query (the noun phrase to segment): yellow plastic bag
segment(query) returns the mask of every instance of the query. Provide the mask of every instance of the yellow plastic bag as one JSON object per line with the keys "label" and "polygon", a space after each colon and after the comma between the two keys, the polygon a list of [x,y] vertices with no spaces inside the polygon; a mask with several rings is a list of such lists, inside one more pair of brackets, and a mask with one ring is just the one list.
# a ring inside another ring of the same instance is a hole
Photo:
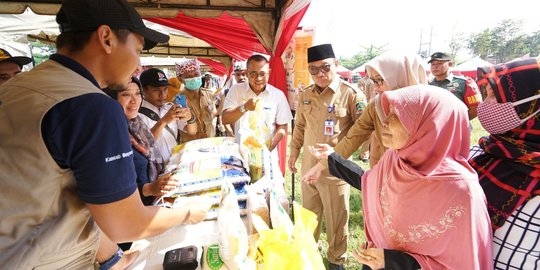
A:
{"label": "yellow plastic bag", "polygon": [[259,233],[258,247],[261,253],[262,259],[262,267],[259,265],[258,269],[268,270],[279,269],[304,270],[324,270],[325,268],[320,254],[317,249],[317,246],[313,237],[313,233],[317,225],[316,215],[298,204],[294,201],[294,213],[296,224],[295,223],[292,238],[284,227],[272,229],[263,229]]}

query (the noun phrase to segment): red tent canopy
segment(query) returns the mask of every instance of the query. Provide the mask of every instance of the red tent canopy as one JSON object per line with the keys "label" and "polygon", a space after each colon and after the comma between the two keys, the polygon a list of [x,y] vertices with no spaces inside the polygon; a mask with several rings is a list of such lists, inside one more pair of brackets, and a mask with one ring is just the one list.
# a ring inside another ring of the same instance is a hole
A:
{"label": "red tent canopy", "polygon": [[[280,19],[279,25],[277,30],[273,48],[266,48],[257,37],[245,20],[241,18],[234,17],[225,12],[221,16],[214,18],[196,18],[187,16],[180,12],[175,18],[148,18],[147,20],[173,28],[181,30],[197,38],[205,41],[209,44],[230,56],[236,60],[245,60],[255,53],[259,53],[271,55],[270,62],[271,75],[268,82],[287,94],[286,76],[281,56],[310,4],[311,0],[294,0],[284,11]],[[278,146],[281,171],[285,174],[287,136]],[[208,62],[200,59],[200,61],[216,68],[212,62]]]}
{"label": "red tent canopy", "polygon": [[223,76],[227,74],[228,74],[227,68],[226,68],[224,64],[218,61],[211,59],[201,58],[197,58],[197,61],[199,61],[211,67],[212,68],[211,72],[219,76]]}
{"label": "red tent canopy", "polygon": [[262,45],[253,31],[243,19],[231,16],[225,11],[220,17],[212,18],[198,18],[186,16],[181,12],[174,18],[147,18],[147,20],[163,25],[183,31],[197,38],[205,41],[209,44],[237,60],[245,60],[254,53],[270,54],[270,51]]}

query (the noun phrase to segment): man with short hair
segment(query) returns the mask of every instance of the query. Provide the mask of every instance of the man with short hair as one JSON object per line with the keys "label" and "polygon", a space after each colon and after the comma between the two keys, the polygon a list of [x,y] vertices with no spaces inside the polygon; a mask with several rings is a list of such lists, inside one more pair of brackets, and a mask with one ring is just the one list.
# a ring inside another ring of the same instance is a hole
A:
{"label": "man with short hair", "polygon": [[[126,0],[64,0],[56,17],[61,32],[57,40],[58,53],[30,71],[18,75],[0,87],[0,170],[2,177],[0,184],[0,266],[7,269],[96,269],[96,255],[102,232],[115,242],[128,242],[157,235],[176,225],[202,221],[208,209],[208,205],[196,204],[174,209],[143,205],[137,187],[133,156],[126,118],[120,104],[106,95],[101,89],[106,87],[119,90],[126,88],[131,75],[137,68],[141,51],[168,40],[167,36],[147,28],[134,8]],[[106,265],[110,260],[98,262]]]}
{"label": "man with short hair", "polygon": [[202,80],[200,66],[196,59],[191,59],[176,65],[176,70],[177,76],[183,84],[185,88],[180,92],[187,97],[187,104],[191,111],[195,116],[197,123],[197,130],[195,134],[183,136],[180,138],[182,143],[197,139],[215,137],[216,135],[215,130],[216,124],[217,110],[214,102],[213,101],[213,92],[209,89],[202,87]]}
{"label": "man with short hair", "polygon": [[197,124],[195,119],[195,115],[191,113],[189,108],[182,108],[178,105],[171,102],[166,101],[168,88],[170,85],[165,74],[162,70],[155,68],[151,68],[142,72],[140,76],[140,81],[144,91],[144,98],[139,113],[140,118],[150,129],[156,141],[156,145],[160,152],[165,162],[168,162],[172,152],[172,148],[180,142],[182,136],[193,135],[197,132]]}
{"label": "man with short hair", "polygon": [[0,86],[6,82],[11,79],[17,74],[21,72],[23,66],[32,62],[31,58],[23,56],[17,56],[13,57],[7,50],[0,48]]}
{"label": "man with short hair", "polygon": [[437,52],[431,55],[431,59],[427,62],[431,64],[431,72],[434,77],[434,79],[428,83],[448,90],[463,102],[468,108],[469,121],[477,117],[477,106],[482,101],[482,97],[475,81],[470,77],[454,75],[454,74],[450,72],[450,67],[454,66],[451,58],[447,53],[441,52]]}
{"label": "man with short hair", "polygon": [[[338,63],[335,57],[331,44],[323,44],[308,48],[308,68],[312,79],[315,83],[300,93],[295,119],[295,125],[290,146],[290,153],[288,165],[291,172],[296,173],[297,169],[295,164],[303,146],[305,154],[308,146],[314,146],[318,144],[327,144],[334,146],[345,136],[356,120],[362,113],[366,105],[366,100],[364,94],[350,84],[340,79],[336,70]],[[318,241],[322,227],[322,218],[324,214],[328,244],[328,258],[330,270],[342,270],[346,258],[348,227],[350,186],[344,181],[330,175],[327,168],[323,170],[318,182],[312,185],[304,182],[301,183],[303,206],[317,215],[318,225],[314,233],[314,238]],[[308,154],[302,156],[302,176],[318,162],[318,158]]]}
{"label": "man with short hair", "polygon": [[[263,144],[264,142],[269,150],[273,151],[281,140],[287,133],[287,125],[292,119],[292,115],[286,98],[283,92],[268,83],[269,73],[270,70],[268,61],[263,55],[253,55],[247,59],[247,66],[248,82],[236,84],[232,87],[225,98],[222,115],[224,124],[234,124],[235,136],[239,136],[240,123],[241,119],[249,112],[254,112],[259,105],[265,117],[259,121],[266,126],[269,134],[262,134],[263,138],[259,138]],[[277,159],[277,152],[276,150],[274,155]]]}
{"label": "man with short hair", "polygon": [[[218,95],[217,100],[218,122],[218,127],[216,131],[219,135],[217,136],[229,136],[234,137],[233,124],[223,124],[222,119],[223,107],[225,99],[230,89],[231,88],[227,88]],[[235,79],[236,84],[240,83],[244,83],[247,79],[246,72],[246,63],[247,62],[244,61],[235,63],[233,70],[233,75]]]}

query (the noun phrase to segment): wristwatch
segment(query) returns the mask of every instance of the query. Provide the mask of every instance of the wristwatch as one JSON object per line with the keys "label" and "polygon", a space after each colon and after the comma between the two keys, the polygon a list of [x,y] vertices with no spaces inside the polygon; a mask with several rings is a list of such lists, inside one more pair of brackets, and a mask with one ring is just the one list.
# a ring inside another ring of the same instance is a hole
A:
{"label": "wristwatch", "polygon": [[242,104],[239,108],[241,113],[245,113],[246,111],[244,104]]}

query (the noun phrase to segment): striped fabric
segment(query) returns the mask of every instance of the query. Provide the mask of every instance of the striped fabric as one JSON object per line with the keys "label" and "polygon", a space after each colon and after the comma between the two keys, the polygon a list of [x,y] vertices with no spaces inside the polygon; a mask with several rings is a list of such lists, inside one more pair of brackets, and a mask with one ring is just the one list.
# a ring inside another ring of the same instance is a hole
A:
{"label": "striped fabric", "polygon": [[540,196],[536,196],[525,204],[521,206],[508,218],[503,226],[495,231],[493,241],[495,269],[540,269]]}
{"label": "striped fabric", "polygon": [[[540,196],[537,195],[523,205],[519,207],[507,218],[502,227],[498,228],[494,233],[493,253],[495,269],[540,269]],[[481,147],[474,145],[471,149],[469,155],[469,160],[484,153]]]}

